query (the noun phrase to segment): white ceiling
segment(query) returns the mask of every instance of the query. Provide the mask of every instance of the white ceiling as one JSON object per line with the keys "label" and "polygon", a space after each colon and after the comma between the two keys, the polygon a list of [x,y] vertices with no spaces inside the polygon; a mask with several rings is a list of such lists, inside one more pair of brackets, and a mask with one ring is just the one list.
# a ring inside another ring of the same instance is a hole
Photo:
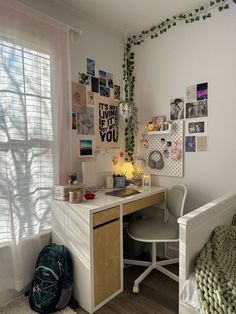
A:
{"label": "white ceiling", "polygon": [[124,34],[125,23],[127,26],[127,30],[129,34],[137,33],[159,23],[168,17],[188,11],[197,7],[202,4],[209,3],[205,0],[56,0],[61,4],[76,10],[109,28]]}

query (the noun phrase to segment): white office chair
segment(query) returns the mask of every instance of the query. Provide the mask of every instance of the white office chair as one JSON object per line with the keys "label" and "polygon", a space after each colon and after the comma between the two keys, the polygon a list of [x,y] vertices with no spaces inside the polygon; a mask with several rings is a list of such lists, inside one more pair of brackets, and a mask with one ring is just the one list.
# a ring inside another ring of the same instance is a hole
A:
{"label": "white office chair", "polygon": [[156,262],[156,243],[179,242],[179,236],[175,229],[169,222],[169,212],[177,219],[183,215],[184,206],[187,193],[187,189],[184,185],[178,184],[179,185],[174,185],[171,189],[167,191],[166,203],[167,211],[166,219],[162,221],[159,219],[152,218],[142,219],[138,219],[130,223],[128,227],[128,233],[130,237],[137,241],[144,242],[152,242],[152,260],[151,264],[134,282],[133,293],[139,293],[139,285],[142,280],[154,269],[156,269],[178,282],[179,280],[178,276],[177,276],[162,266],[177,263],[179,260],[179,258],[174,258]]}

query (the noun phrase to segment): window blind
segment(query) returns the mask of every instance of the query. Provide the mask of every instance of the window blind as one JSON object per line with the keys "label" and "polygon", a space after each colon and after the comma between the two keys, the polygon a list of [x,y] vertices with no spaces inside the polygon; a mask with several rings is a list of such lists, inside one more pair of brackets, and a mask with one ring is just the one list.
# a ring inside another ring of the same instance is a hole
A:
{"label": "window blind", "polygon": [[38,234],[50,227],[50,202],[52,197],[53,177],[53,157],[52,153],[53,141],[51,86],[51,60],[50,55],[36,51],[12,42],[4,38],[0,38],[0,244],[8,243],[13,241],[17,243],[22,239]]}

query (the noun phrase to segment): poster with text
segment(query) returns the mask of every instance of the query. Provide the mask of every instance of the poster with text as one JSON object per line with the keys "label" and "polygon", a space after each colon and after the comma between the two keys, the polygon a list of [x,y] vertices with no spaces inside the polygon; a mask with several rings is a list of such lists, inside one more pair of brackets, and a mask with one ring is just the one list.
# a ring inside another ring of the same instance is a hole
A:
{"label": "poster with text", "polygon": [[120,148],[120,143],[118,134],[119,134],[118,116],[119,112],[118,107],[118,101],[113,99],[107,98],[108,97],[96,96],[96,106],[95,104],[96,111],[96,116],[95,120],[96,120],[95,126],[96,130],[95,135],[96,133],[96,147],[101,149],[114,148]]}

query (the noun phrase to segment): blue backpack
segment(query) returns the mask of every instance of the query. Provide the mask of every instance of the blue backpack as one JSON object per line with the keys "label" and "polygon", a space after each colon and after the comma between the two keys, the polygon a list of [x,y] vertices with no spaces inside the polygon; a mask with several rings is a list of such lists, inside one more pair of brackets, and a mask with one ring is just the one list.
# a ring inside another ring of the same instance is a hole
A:
{"label": "blue backpack", "polygon": [[29,302],[31,309],[40,313],[44,313],[44,314],[56,312],[58,310],[62,309],[68,305],[71,299],[72,295],[73,273],[73,267],[70,253],[66,247],[62,245],[50,244],[43,248],[39,255],[37,260],[31,289],[29,295]]}

